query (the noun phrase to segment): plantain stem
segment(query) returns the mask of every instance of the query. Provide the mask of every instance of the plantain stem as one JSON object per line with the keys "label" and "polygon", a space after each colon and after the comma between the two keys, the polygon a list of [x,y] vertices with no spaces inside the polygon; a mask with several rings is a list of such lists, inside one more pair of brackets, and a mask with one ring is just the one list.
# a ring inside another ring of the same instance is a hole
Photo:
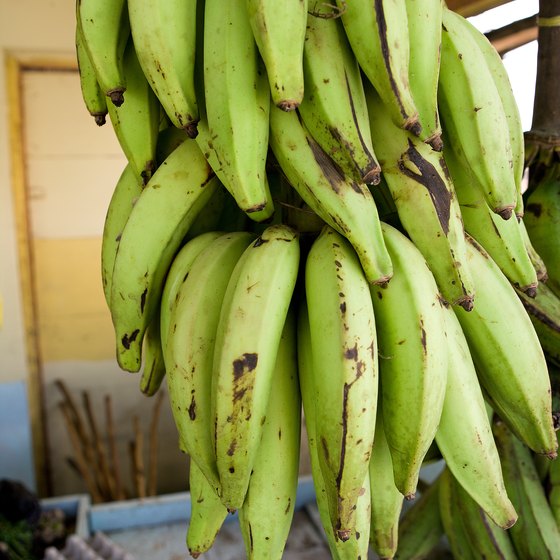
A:
{"label": "plantain stem", "polygon": [[538,153],[537,164],[539,160],[547,166],[554,153],[560,153],[560,92],[557,81],[560,71],[560,0],[539,0],[538,29],[538,49],[536,81],[531,130],[526,133],[525,138],[527,150],[527,162],[530,166]]}

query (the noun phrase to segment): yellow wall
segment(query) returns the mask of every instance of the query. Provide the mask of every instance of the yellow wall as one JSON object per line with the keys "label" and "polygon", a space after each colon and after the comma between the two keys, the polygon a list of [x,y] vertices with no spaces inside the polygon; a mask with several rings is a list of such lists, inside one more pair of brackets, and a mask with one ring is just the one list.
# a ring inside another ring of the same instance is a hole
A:
{"label": "yellow wall", "polygon": [[37,295],[37,306],[40,330],[43,334],[40,338],[41,343],[40,347],[42,360],[46,362],[69,360],[109,360],[115,357],[115,346],[110,318],[104,298],[101,283],[100,260],[101,238],[69,238],[67,239],[37,239],[34,243],[34,252],[36,256],[36,275],[43,279]]}

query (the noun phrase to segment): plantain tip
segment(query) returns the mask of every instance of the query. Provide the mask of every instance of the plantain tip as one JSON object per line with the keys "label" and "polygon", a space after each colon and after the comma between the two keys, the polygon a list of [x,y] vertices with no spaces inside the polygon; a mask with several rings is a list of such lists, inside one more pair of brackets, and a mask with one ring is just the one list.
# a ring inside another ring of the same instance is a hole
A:
{"label": "plantain tip", "polygon": [[337,533],[338,539],[342,541],[343,542],[345,542],[349,540],[351,532],[349,529],[344,529],[346,530],[337,530]]}
{"label": "plantain tip", "polygon": [[461,299],[457,301],[457,304],[465,310],[465,311],[470,312],[474,307],[474,297],[471,295],[466,295],[461,298]]}
{"label": "plantain tip", "polygon": [[538,288],[536,284],[532,284],[521,288],[521,291],[527,295],[529,297],[533,299],[537,296]]}
{"label": "plantain tip", "polygon": [[198,133],[198,120],[194,121],[194,120],[184,126],[183,128],[187,136],[191,139],[193,139],[197,137]]}
{"label": "plantain tip", "polygon": [[517,521],[517,516],[514,516],[506,521],[501,527],[505,530],[507,530],[511,528]]}
{"label": "plantain tip", "polygon": [[426,140],[425,142],[430,145],[433,150],[437,152],[441,152],[442,151],[444,146],[443,141],[440,134],[436,132],[436,134],[427,139]]}
{"label": "plantain tip", "polygon": [[380,166],[376,166],[368,171],[362,176],[362,181],[366,184],[375,186],[379,184],[381,180],[381,170]]}
{"label": "plantain tip", "polygon": [[102,113],[92,115],[98,127],[99,126],[103,126],[106,122],[106,114]]}
{"label": "plantain tip", "polygon": [[416,113],[414,116],[407,118],[403,125],[403,128],[411,133],[416,136],[420,136],[422,130],[422,126],[418,119],[418,115]]}
{"label": "plantain tip", "polygon": [[110,98],[111,102],[117,107],[120,107],[124,102],[124,96],[125,88],[114,88],[116,89],[109,90],[106,95]]}
{"label": "plantain tip", "polygon": [[288,99],[277,102],[277,107],[283,111],[288,112],[289,112],[293,111],[299,107],[300,103],[301,102],[297,100]]}
{"label": "plantain tip", "polygon": [[514,209],[514,208],[513,204],[512,206],[508,206],[496,208],[494,211],[497,214],[503,219],[508,220],[512,217]]}

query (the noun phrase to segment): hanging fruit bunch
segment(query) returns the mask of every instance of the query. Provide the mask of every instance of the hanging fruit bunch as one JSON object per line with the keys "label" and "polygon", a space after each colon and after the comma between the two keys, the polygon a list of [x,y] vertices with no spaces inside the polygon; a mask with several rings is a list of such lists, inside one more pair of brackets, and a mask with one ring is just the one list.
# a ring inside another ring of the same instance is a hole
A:
{"label": "hanging fruit bunch", "polygon": [[[193,557],[209,550],[228,512],[237,511],[249,559],[281,559],[292,520],[298,479],[301,423],[304,419],[319,512],[333,558],[366,558],[370,547],[384,558],[406,557],[412,539],[420,534],[435,518],[452,540],[451,489],[507,536],[526,513],[507,477],[510,460],[501,436],[556,465],[557,450],[548,362],[559,362],[560,330],[547,316],[560,305],[553,283],[544,284],[546,266],[523,220],[524,137],[519,113],[502,60],[483,34],[439,0],[337,0],[336,5],[295,0],[281,3],[258,0],[77,0],[76,43],[84,103],[99,125],[108,117],[127,160],[108,208],[102,243],[102,283],[115,330],[116,358],[122,370],[141,373],[141,391],[152,396],[166,379],[180,449],[189,455],[192,512],[186,543]],[[422,525],[402,517],[403,502],[416,496],[422,464],[442,456],[446,466],[440,482],[429,487],[409,511],[438,511]],[[546,306],[546,313],[527,313],[526,304]]]}

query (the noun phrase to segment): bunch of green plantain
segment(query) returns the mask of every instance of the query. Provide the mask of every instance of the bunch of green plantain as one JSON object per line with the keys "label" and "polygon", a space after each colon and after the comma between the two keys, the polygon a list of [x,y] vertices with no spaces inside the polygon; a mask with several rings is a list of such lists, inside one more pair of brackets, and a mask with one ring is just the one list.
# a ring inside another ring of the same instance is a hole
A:
{"label": "bunch of green plantain", "polygon": [[[258,0],[77,0],[76,47],[84,104],[99,126],[108,118],[127,160],[106,212],[101,252],[102,284],[114,327],[116,359],[122,370],[140,373],[140,391],[151,397],[165,384],[181,450],[189,457],[191,504],[186,544],[193,558],[210,550],[228,514],[236,511],[249,559],[282,559],[296,506],[301,443],[307,446],[319,514],[333,559],[365,559],[372,550],[381,558],[428,558],[446,535],[448,547],[456,558],[560,558],[551,516],[542,526],[538,511],[545,509],[526,456],[548,474],[551,502],[559,502],[557,407],[553,405],[550,372],[560,361],[559,180],[552,172],[539,187],[524,194],[525,153],[520,116],[501,57],[484,35],[440,0],[357,0],[328,3]],[[427,488],[421,478],[423,467],[436,458],[446,466],[436,481]],[[530,545],[541,541],[535,557]]]}
{"label": "bunch of green plantain", "polygon": [[447,466],[443,466],[435,479],[425,485],[420,495],[405,512],[398,527],[399,546],[395,558],[400,559],[413,559],[436,558],[444,551],[450,551],[453,558],[475,559],[479,558],[522,559],[554,559],[560,556],[560,522],[557,492],[559,482],[558,471],[558,461],[543,461],[542,456],[536,455],[516,437],[503,421],[489,409],[494,437],[500,458],[506,489],[518,514],[518,521],[507,531],[495,522],[468,492]]}

